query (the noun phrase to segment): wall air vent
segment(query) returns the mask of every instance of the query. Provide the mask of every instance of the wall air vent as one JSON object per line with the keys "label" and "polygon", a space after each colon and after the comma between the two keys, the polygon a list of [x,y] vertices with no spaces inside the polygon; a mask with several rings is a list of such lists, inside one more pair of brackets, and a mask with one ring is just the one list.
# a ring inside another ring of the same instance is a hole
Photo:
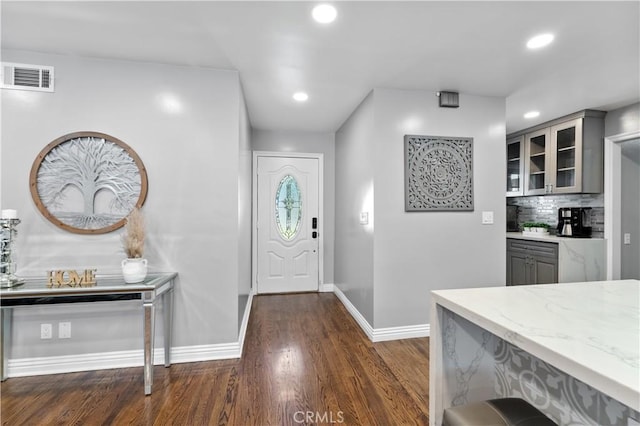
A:
{"label": "wall air vent", "polygon": [[442,91],[437,93],[437,96],[439,96],[439,107],[455,108],[459,108],[459,93],[450,91]]}
{"label": "wall air vent", "polygon": [[33,65],[3,62],[1,64],[0,87],[8,89],[16,89],[54,92],[54,68],[50,66]]}

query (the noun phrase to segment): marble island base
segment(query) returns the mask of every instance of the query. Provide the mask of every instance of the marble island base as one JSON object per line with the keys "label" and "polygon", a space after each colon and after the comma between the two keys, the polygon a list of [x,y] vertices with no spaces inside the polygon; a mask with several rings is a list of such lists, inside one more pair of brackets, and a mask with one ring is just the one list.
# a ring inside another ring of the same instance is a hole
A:
{"label": "marble island base", "polygon": [[444,408],[499,397],[518,397],[526,400],[560,425],[627,425],[630,419],[640,421],[640,281],[623,281],[436,291],[432,293],[430,355],[430,423],[440,426]]}

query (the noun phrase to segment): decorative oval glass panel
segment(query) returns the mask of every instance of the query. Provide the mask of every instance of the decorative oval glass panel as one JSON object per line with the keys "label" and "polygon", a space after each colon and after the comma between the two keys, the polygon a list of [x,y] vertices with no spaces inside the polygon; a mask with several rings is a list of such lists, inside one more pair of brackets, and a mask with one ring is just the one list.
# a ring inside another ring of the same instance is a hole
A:
{"label": "decorative oval glass panel", "polygon": [[275,201],[276,225],[281,237],[286,241],[290,241],[297,235],[302,219],[302,200],[299,186],[295,178],[290,175],[286,175],[281,181],[276,192]]}

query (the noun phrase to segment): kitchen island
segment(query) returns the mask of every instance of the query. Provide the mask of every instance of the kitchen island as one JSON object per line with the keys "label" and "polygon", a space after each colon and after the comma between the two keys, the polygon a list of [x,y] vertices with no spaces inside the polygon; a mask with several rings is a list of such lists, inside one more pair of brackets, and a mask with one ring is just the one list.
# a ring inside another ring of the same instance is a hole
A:
{"label": "kitchen island", "polygon": [[525,399],[560,425],[586,425],[633,424],[628,419],[640,420],[640,280],[625,280],[542,285],[433,291],[431,295],[430,370],[430,421],[432,425],[441,425],[444,408],[499,397],[517,397]]}

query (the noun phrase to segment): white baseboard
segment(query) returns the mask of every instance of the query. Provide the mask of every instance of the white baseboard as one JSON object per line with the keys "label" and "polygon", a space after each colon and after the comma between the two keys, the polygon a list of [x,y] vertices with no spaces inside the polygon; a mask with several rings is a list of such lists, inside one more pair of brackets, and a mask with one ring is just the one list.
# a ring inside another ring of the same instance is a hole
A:
{"label": "white baseboard", "polygon": [[[175,347],[171,349],[171,363],[183,363],[205,361],[220,360],[225,359],[240,358],[242,344],[238,342],[227,343],[206,345],[179,347]],[[163,349],[156,349],[156,353],[160,351],[160,361],[153,364],[164,364]]]}
{"label": "white baseboard", "polygon": [[[115,368],[125,368],[143,365],[143,350],[135,351],[124,351],[104,353],[93,353],[89,354],[32,358],[12,359],[8,359],[7,377],[18,377],[65,373]],[[155,363],[159,363],[159,354],[155,351],[154,356]]]}
{"label": "white baseboard", "polygon": [[334,292],[334,284],[332,283],[324,283],[326,284],[321,284],[319,288],[319,292]]}
{"label": "white baseboard", "polygon": [[[66,373],[117,368],[139,367],[144,365],[143,350],[132,350],[130,351],[123,351],[47,357],[12,359],[8,359],[7,377],[18,377]],[[241,358],[254,292],[252,291],[249,295],[237,342],[217,344],[176,347],[171,348],[171,364]],[[154,365],[164,365],[164,348],[154,348]]]}
{"label": "white baseboard", "polygon": [[239,353],[238,357],[241,357],[243,349],[245,338],[249,320],[252,304],[253,297],[255,294],[255,288],[252,288],[249,294],[249,297],[245,309],[241,325],[238,339],[239,347]]}
{"label": "white baseboard", "polygon": [[[143,365],[143,350],[134,350],[130,351],[123,351],[33,358],[12,359],[8,361],[7,377],[18,377],[42,375],[120,368],[138,367]],[[240,357],[240,345],[238,341],[233,343],[178,347],[171,348],[171,363],[181,363],[236,358]],[[164,365],[164,348],[154,348],[154,365]]]}
{"label": "white baseboard", "polygon": [[377,342],[424,337],[429,337],[430,333],[430,324],[425,324],[409,326],[393,327],[374,329],[357,309],[338,287],[334,285],[333,290],[336,295],[361,328],[372,342]]}
{"label": "white baseboard", "polygon": [[364,317],[344,294],[338,286],[334,286],[334,293],[342,303],[371,341],[373,341],[373,328]]}
{"label": "white baseboard", "polygon": [[412,326],[394,327],[374,329],[372,342],[377,342],[425,337],[429,337],[430,333],[430,324],[421,324]]}

